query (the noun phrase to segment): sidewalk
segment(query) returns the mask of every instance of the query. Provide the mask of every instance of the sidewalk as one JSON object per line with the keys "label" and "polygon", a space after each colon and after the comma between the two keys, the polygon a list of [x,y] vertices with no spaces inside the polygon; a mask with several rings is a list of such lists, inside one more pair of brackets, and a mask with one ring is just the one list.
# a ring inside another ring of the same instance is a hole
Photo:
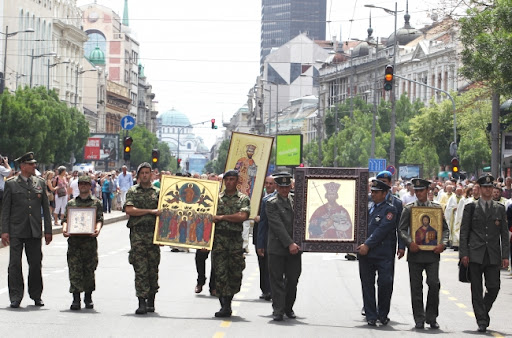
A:
{"label": "sidewalk", "polygon": [[[120,221],[129,219],[128,218],[128,217],[125,213],[121,211],[114,210],[110,213],[104,213],[104,221],[103,226],[110,224]],[[54,225],[52,229],[52,233],[55,235],[56,234],[61,234],[62,232],[62,226],[56,226]],[[1,242],[0,243],[0,248],[4,248]]]}

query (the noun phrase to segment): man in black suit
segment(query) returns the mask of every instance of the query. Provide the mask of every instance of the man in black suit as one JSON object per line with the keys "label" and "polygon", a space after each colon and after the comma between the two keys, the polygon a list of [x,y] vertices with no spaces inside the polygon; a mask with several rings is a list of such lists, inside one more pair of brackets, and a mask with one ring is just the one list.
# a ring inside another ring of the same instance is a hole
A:
{"label": "man in black suit", "polygon": [[[469,268],[469,272],[471,283],[472,302],[479,332],[485,332],[490,322],[489,312],[498,294],[500,287],[500,267],[504,268],[508,267],[509,244],[507,218],[505,208],[501,203],[492,200],[493,183],[494,179],[491,175],[479,177],[477,182],[480,186],[481,198],[465,206],[461,224],[459,256],[463,265]],[[486,291],[484,295],[482,283],[482,273],[485,277]]]}
{"label": "man in black suit", "polygon": [[42,219],[41,210],[44,217],[44,235],[47,246],[52,240],[52,226],[48,200],[46,192],[46,181],[35,177],[36,162],[33,152],[30,152],[15,160],[20,164],[21,173],[18,177],[14,177],[6,181],[2,209],[2,243],[10,246],[10,258],[8,270],[8,279],[9,295],[12,308],[19,308],[24,292],[24,284],[22,272],[22,253],[25,248],[29,268],[28,285],[29,297],[34,300],[36,306],[44,306],[41,296],[43,288],[41,269],[42,257],[41,245],[42,231]]}

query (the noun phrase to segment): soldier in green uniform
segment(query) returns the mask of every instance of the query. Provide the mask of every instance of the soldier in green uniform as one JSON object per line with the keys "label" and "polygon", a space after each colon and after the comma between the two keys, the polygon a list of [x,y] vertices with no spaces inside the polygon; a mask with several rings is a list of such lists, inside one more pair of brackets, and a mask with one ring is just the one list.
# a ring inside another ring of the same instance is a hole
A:
{"label": "soldier in green uniform", "polygon": [[8,272],[8,279],[9,295],[12,308],[19,308],[24,292],[24,285],[21,261],[24,247],[29,267],[28,288],[30,298],[34,300],[36,306],[44,306],[41,296],[43,288],[41,269],[42,262],[41,239],[43,235],[42,226],[42,221],[44,217],[44,235],[47,246],[52,240],[52,225],[48,199],[46,193],[46,182],[35,176],[36,162],[33,152],[29,152],[16,160],[20,165],[21,174],[6,181],[3,198],[2,213],[2,242],[5,246],[10,245],[10,254]]}
{"label": "soldier in green uniform", "polygon": [[220,311],[215,313],[215,317],[227,317],[231,316],[231,302],[234,295],[240,291],[242,277],[242,273],[245,267],[245,258],[243,254],[243,237],[242,239],[243,222],[248,219],[250,212],[250,201],[248,197],[237,190],[238,176],[238,172],[234,170],[229,170],[223,176],[225,186],[225,190],[219,194],[217,213],[213,220],[215,223],[215,229],[212,253],[212,261],[215,269],[216,287],[216,292],[219,297],[221,307]]}
{"label": "soldier in green uniform", "polygon": [[292,175],[286,173],[280,173],[273,176],[277,186],[277,194],[269,198],[266,203],[266,211],[268,223],[268,243],[267,248],[269,263],[270,286],[272,291],[273,321],[283,321],[283,314],[292,319],[297,318],[292,308],[295,302],[298,282],[301,272],[301,253],[298,246],[293,240],[293,224],[294,218],[293,195],[290,191]]}
{"label": "soldier in green uniform", "polygon": [[[403,243],[408,247],[408,254],[407,259],[409,267],[411,300],[416,329],[423,329],[425,322],[433,329],[438,329],[439,325],[437,322],[439,303],[439,292],[440,288],[439,271],[440,254],[445,250],[448,242],[449,230],[443,215],[442,228],[442,234],[437,234],[438,242],[436,246],[431,250],[421,250],[415,239],[415,234],[411,234],[411,208],[416,207],[425,207],[441,209],[441,205],[427,200],[428,188],[432,182],[419,178],[415,178],[412,182],[417,199],[416,201],[408,204],[403,209],[399,225],[399,234]],[[425,307],[423,301],[423,270],[426,274],[426,282],[428,286],[427,302]]]}
{"label": "soldier in green uniform", "polygon": [[[69,292],[73,294],[73,299],[70,310],[80,310],[81,306],[81,292],[85,292],[84,301],[86,309],[92,309],[94,306],[92,299],[92,293],[95,289],[95,273],[98,263],[97,238],[103,224],[103,209],[102,204],[97,198],[92,196],[91,191],[91,177],[85,175],[78,178],[79,195],[67,203],[62,225],[64,237],[68,237],[68,245],[67,258],[69,271],[70,287]],[[92,207],[96,208],[96,219],[94,232],[90,235],[77,235],[69,237],[67,217],[69,207]]]}
{"label": "soldier in green uniform", "polygon": [[131,248],[129,254],[129,263],[133,265],[135,276],[135,283],[136,295],[138,298],[139,306],[136,311],[136,314],[144,314],[155,311],[155,295],[158,290],[158,269],[160,261],[160,246],[153,244],[153,237],[156,221],[156,217],[161,214],[161,210],[158,210],[159,188],[151,184],[151,165],[146,162],[140,164],[137,170],[137,176],[139,184],[133,186],[128,190],[126,198],[125,209],[126,214],[130,216],[127,226],[130,230],[130,238]]}

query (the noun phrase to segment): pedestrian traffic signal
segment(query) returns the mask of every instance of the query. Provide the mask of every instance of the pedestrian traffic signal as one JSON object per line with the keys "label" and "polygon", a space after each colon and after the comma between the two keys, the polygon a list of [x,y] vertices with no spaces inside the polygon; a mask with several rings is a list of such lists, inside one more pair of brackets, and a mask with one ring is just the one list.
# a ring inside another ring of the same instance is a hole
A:
{"label": "pedestrian traffic signal", "polygon": [[451,161],[452,169],[452,177],[458,179],[459,177],[459,173],[460,169],[459,164],[459,160],[457,157],[453,157]]}
{"label": "pedestrian traffic signal", "polygon": [[179,157],[177,160],[177,167],[180,168],[181,160]]}
{"label": "pedestrian traffic signal", "polygon": [[130,156],[131,148],[133,141],[132,137],[128,136],[125,136],[123,141],[124,149],[124,159],[125,161],[129,161],[130,160]]}
{"label": "pedestrian traffic signal", "polygon": [[158,149],[153,149],[152,152],[152,160],[153,168],[157,168],[158,166],[159,157],[160,153]]}
{"label": "pedestrian traffic signal", "polygon": [[213,129],[217,129],[217,126],[215,124],[215,119],[211,119],[211,128]]}
{"label": "pedestrian traffic signal", "polygon": [[392,90],[393,86],[393,79],[394,77],[393,72],[394,70],[392,65],[387,65],[385,68],[384,86],[384,90],[388,91]]}

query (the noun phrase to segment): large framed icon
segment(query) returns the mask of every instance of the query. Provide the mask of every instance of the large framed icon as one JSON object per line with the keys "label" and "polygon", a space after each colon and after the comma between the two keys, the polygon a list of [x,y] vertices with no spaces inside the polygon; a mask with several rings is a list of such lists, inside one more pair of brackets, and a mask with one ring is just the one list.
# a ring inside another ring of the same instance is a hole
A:
{"label": "large framed icon", "polygon": [[67,231],[69,235],[90,235],[94,233],[96,225],[96,211],[97,211],[95,207],[67,207]]}
{"label": "large framed icon", "polygon": [[153,242],[156,244],[168,245],[178,247],[202,249],[212,250],[215,227],[213,220],[213,216],[217,213],[218,197],[220,184],[219,181],[195,179],[186,177],[163,175],[161,179],[160,198],[159,196],[158,208],[163,211],[159,217],[157,217]]}
{"label": "large framed icon", "polygon": [[259,207],[261,202],[265,178],[270,160],[272,149],[273,137],[264,136],[235,132],[233,132],[231,138],[226,164],[225,171],[233,169],[239,171],[239,179],[237,187],[238,190],[249,197],[251,202],[250,206],[251,208],[249,219],[254,219],[259,213]]}
{"label": "large framed icon", "polygon": [[412,240],[418,245],[421,250],[433,250],[439,244],[442,237],[443,217],[442,208],[420,207],[411,207],[410,227]]}
{"label": "large framed icon", "polygon": [[356,252],[356,248],[366,240],[367,230],[367,216],[368,200],[367,185],[369,176],[368,169],[362,168],[295,168],[295,198],[294,241],[300,246],[302,251],[331,252]]}

